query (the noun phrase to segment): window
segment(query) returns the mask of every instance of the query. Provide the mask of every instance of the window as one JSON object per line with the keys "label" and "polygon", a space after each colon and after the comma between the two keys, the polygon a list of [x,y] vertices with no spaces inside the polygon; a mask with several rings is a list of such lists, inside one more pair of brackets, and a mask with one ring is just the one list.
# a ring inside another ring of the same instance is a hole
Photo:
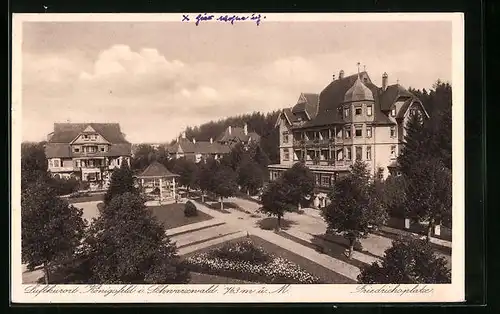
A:
{"label": "window", "polygon": [[287,160],[287,162],[290,158],[290,154],[288,149],[284,149],[284,160]]}
{"label": "window", "polygon": [[368,116],[372,116],[372,105],[367,105],[366,110],[367,117]]}
{"label": "window", "polygon": [[350,111],[348,107],[344,108],[344,117],[347,118],[349,117],[350,113]]}
{"label": "window", "polygon": [[83,135],[83,137],[84,141],[88,141],[89,139],[89,135]]}
{"label": "window", "polygon": [[331,176],[329,175],[322,175],[321,178],[321,182],[323,186],[330,186],[331,178]]}
{"label": "window", "polygon": [[81,160],[76,160],[75,162],[75,166],[78,168],[79,168],[83,165],[81,165]]}
{"label": "window", "polygon": [[371,138],[372,136],[372,128],[371,126],[367,126],[366,129],[366,136],[367,138]]}
{"label": "window", "polygon": [[73,152],[78,153],[80,152],[80,147],[79,146],[75,146],[74,148],[73,146]]}
{"label": "window", "polygon": [[392,145],[390,149],[391,149],[390,154],[391,154],[391,158],[395,158],[396,156],[396,146],[394,145]]}
{"label": "window", "polygon": [[337,153],[337,160],[339,161],[343,160],[343,152],[342,150],[338,150]]}
{"label": "window", "polygon": [[356,126],[355,129],[355,137],[362,137],[362,126]]}
{"label": "window", "polygon": [[394,117],[396,116],[396,108],[393,108],[391,111],[391,116]]}
{"label": "window", "polygon": [[343,130],[341,128],[337,134],[337,137],[340,138],[342,138],[343,134]]}
{"label": "window", "polygon": [[383,167],[379,167],[376,175],[379,180],[382,180],[384,175],[384,169]]}
{"label": "window", "polygon": [[53,159],[53,167],[58,168],[56,167],[61,167],[61,164],[60,159]]}
{"label": "window", "polygon": [[106,150],[106,146],[101,146],[100,149],[101,152],[105,152]]}
{"label": "window", "polygon": [[87,176],[88,181],[96,181],[97,179],[97,174],[95,173],[88,173]]}
{"label": "window", "polygon": [[346,160],[351,160],[352,156],[352,152],[351,147],[347,147],[346,150]]}
{"label": "window", "polygon": [[390,136],[391,138],[395,138],[396,136],[396,128],[395,126],[391,126],[390,129]]}
{"label": "window", "polygon": [[355,107],[355,115],[358,116],[362,115],[362,109],[361,107],[357,107],[356,109]]}
{"label": "window", "polygon": [[319,174],[315,174],[315,179],[316,185],[320,185],[320,175]]}
{"label": "window", "polygon": [[356,160],[362,160],[362,148],[361,146],[357,146],[355,149],[356,156]]}
{"label": "window", "polygon": [[371,146],[367,146],[366,149],[366,160],[371,160]]}
{"label": "window", "polygon": [[345,128],[345,138],[351,138],[351,130],[350,126],[346,127]]}
{"label": "window", "polygon": [[85,147],[84,151],[88,153],[93,153],[97,152],[97,147],[95,146],[89,146]]}
{"label": "window", "polygon": [[289,138],[288,137],[288,132],[283,132],[283,143],[288,143]]}
{"label": "window", "polygon": [[116,159],[117,166],[120,166],[120,163],[121,161],[119,157],[118,159]]}
{"label": "window", "polygon": [[94,141],[97,140],[97,135],[94,134],[90,136],[90,139]]}

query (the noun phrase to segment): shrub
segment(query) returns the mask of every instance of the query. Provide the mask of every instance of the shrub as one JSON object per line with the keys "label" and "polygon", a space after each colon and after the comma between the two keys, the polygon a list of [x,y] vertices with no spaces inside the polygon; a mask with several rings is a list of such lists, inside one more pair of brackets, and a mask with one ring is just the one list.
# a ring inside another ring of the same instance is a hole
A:
{"label": "shrub", "polygon": [[320,279],[307,272],[297,265],[283,258],[272,255],[254,246],[251,241],[244,241],[235,243],[229,244],[209,252],[197,254],[185,260],[185,265],[192,271],[239,279],[248,281],[271,284],[276,283],[276,284],[293,283],[303,284],[322,283]]}
{"label": "shrub", "polygon": [[251,262],[256,264],[260,264],[268,262],[272,259],[272,256],[259,247],[256,247],[251,240],[245,240],[235,243],[226,243],[221,247],[213,251],[213,256],[223,259],[237,261],[244,261]]}
{"label": "shrub", "polygon": [[54,189],[57,195],[67,195],[77,191],[79,188],[80,183],[77,179],[73,178],[69,178],[69,179],[53,177],[54,178],[51,178],[49,182],[50,186]]}
{"label": "shrub", "polygon": [[193,217],[198,215],[197,209],[195,205],[190,201],[186,202],[184,212],[184,213],[186,217]]}

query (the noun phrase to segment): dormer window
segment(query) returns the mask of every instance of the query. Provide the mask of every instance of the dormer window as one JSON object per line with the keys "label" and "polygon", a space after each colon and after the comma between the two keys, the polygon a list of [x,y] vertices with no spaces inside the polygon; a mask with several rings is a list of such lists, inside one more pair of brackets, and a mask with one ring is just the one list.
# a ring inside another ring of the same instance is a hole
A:
{"label": "dormer window", "polygon": [[396,116],[396,108],[393,108],[391,111],[391,116],[394,117]]}

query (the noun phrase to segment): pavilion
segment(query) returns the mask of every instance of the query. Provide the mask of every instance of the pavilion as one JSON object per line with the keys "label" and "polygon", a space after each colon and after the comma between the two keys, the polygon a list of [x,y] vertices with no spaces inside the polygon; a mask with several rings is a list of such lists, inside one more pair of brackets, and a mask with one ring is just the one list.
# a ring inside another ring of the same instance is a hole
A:
{"label": "pavilion", "polygon": [[[160,192],[159,196],[160,203],[164,198],[164,192],[166,192],[166,199],[176,199],[176,177],[179,177],[179,175],[172,173],[162,164],[156,161],[154,161],[140,174],[136,176],[140,181],[141,187],[149,192],[153,191],[157,186]],[[165,187],[166,191],[163,191]]]}

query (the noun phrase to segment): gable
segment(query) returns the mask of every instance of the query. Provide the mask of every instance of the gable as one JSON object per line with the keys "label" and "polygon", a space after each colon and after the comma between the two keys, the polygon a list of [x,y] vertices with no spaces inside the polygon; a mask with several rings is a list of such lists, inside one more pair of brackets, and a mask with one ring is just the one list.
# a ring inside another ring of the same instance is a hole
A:
{"label": "gable", "polygon": [[92,143],[99,144],[110,144],[103,136],[97,133],[93,132],[88,132],[86,131],[81,134],[75,138],[76,139],[70,143],[74,145],[77,144],[88,144]]}

